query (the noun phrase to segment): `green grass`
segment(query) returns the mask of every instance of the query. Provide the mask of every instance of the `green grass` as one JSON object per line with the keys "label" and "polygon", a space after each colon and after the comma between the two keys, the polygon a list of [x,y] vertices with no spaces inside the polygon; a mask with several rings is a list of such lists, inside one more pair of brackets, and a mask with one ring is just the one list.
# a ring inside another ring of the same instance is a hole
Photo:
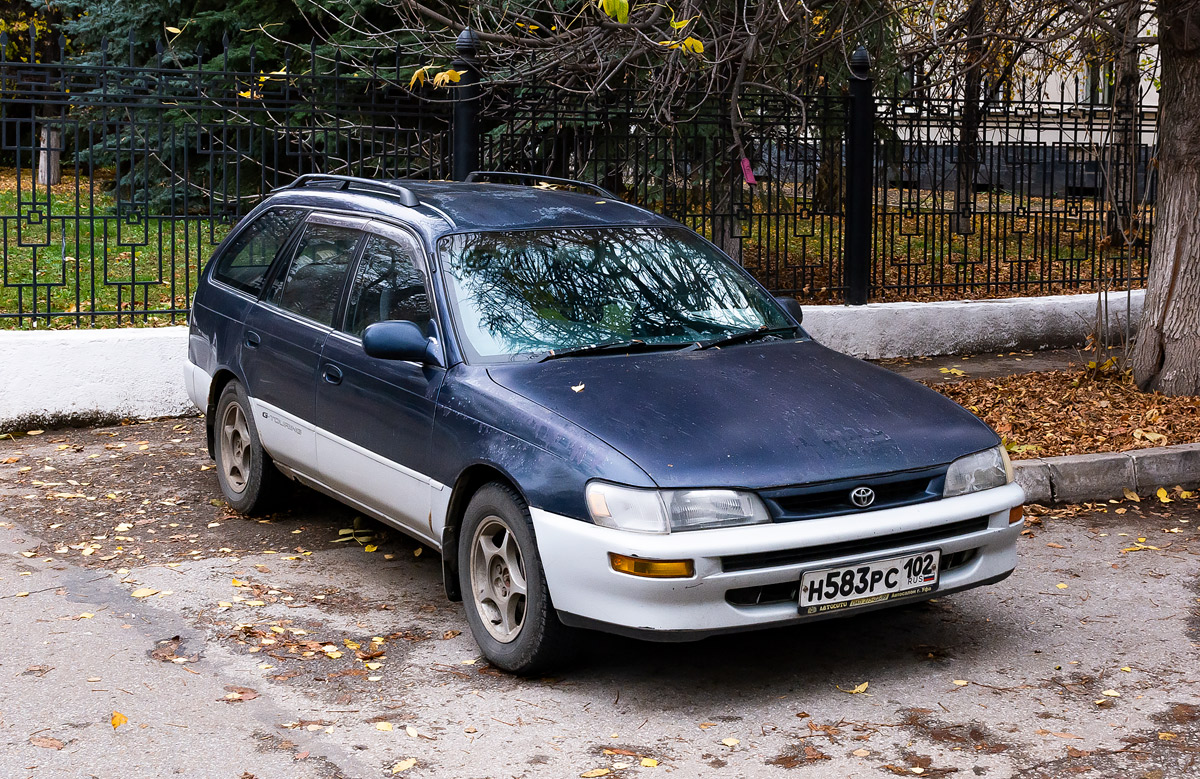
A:
{"label": "green grass", "polygon": [[[1120,250],[1109,246],[1095,204],[1090,200],[1070,206],[1061,199],[1031,198],[1020,201],[1002,193],[980,193],[967,234],[955,230],[958,221],[949,202],[936,203],[929,195],[908,209],[897,202],[889,203],[884,219],[876,214],[873,232],[872,300],[920,300],[1016,296],[1095,291],[1099,285],[1123,288],[1128,275],[1144,275],[1150,254],[1147,247]],[[769,202],[758,201],[742,224],[742,263],[769,287],[804,289],[802,296],[818,302],[833,299],[829,289],[840,285],[843,217],[809,212],[807,200],[776,195]]]}
{"label": "green grass", "polygon": [[[111,173],[91,179],[65,177],[46,201],[46,188],[31,189],[29,171],[23,171],[19,199],[15,169],[0,169],[0,237],[6,254],[0,266],[0,328],[151,326],[183,322],[183,316],[148,312],[187,308],[200,270],[231,225],[205,216],[159,217],[120,213],[110,190]],[[910,199],[901,204],[898,190],[888,190],[887,217],[875,221],[871,300],[921,300],[995,297],[1095,291],[1097,275],[1119,289],[1131,266],[1135,276],[1145,272],[1149,250],[1118,251],[1106,246],[1094,201],[1018,198],[1002,193],[980,193],[969,235],[956,233],[951,203],[943,193],[903,191]],[[818,214],[793,186],[759,186],[748,213],[739,223],[743,264],[770,287],[801,290],[802,301],[839,302],[830,289],[841,285],[843,218]],[[686,219],[711,239],[713,224]],[[707,203],[690,203],[691,213],[703,213]]]}
{"label": "green grass", "polygon": [[25,313],[38,316],[0,318],[0,329],[75,326],[98,327],[171,324],[172,316],[147,312],[187,308],[200,270],[214,248],[230,229],[230,225],[199,217],[177,218],[119,214],[113,198],[97,189],[89,203],[86,181],[81,184],[78,202],[74,186],[57,186],[47,205],[44,189],[36,202],[28,189],[19,201],[15,187],[0,188],[0,241],[4,242],[5,256],[0,267],[0,314]]}

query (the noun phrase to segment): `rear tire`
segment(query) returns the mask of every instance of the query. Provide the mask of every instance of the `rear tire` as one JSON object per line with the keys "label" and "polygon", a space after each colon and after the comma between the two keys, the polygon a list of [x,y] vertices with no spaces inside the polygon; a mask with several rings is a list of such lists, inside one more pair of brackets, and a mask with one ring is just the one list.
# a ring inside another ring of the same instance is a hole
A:
{"label": "rear tire", "polygon": [[560,623],[551,601],[537,549],[528,507],[519,494],[505,484],[491,483],[481,488],[471,499],[464,517],[458,550],[458,571],[467,619],[474,637],[487,660],[495,667],[519,675],[532,675],[543,672],[562,659],[570,642],[571,630]]}
{"label": "rear tire", "polygon": [[222,491],[231,507],[239,513],[250,515],[263,513],[279,494],[283,478],[261,445],[248,398],[241,384],[234,379],[223,388],[216,407],[214,423],[214,444],[217,475]]}

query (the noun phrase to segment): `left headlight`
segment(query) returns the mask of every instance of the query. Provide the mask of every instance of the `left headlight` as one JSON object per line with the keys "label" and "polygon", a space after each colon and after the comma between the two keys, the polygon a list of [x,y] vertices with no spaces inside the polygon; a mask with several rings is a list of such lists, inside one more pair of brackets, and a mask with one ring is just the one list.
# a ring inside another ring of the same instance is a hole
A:
{"label": "left headlight", "polygon": [[600,481],[588,483],[586,490],[587,505],[592,519],[597,525],[629,531],[665,534],[663,533],[769,523],[770,517],[762,501],[753,493],[724,489],[678,490],[651,490],[627,487]]}
{"label": "left headlight", "polygon": [[1007,453],[1002,445],[994,448],[960,458],[950,465],[945,478],[944,497],[958,496],[1006,485],[1014,480],[1013,468]]}

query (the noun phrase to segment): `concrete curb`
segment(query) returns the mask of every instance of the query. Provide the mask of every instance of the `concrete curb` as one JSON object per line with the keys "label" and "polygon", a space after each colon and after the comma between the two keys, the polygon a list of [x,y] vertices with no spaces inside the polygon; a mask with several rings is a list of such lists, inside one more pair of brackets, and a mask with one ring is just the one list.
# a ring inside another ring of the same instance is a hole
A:
{"label": "concrete curb", "polygon": [[41,426],[73,426],[111,422],[123,419],[182,415],[193,408],[184,387],[183,371],[187,353],[188,328],[179,327],[0,332],[0,431]]}
{"label": "concrete curb", "polygon": [[[187,349],[188,328],[180,327],[42,331],[0,331],[0,429],[112,421],[127,417],[170,416],[187,412],[191,407],[184,389],[182,375]],[[1098,295],[1087,294],[989,300],[918,303],[881,303],[857,307],[835,306],[804,306],[804,326],[819,342],[838,351],[871,359],[994,352],[998,350],[1074,346],[1098,329]],[[1109,293],[1106,329],[1114,336],[1124,331],[1127,307],[1134,322],[1140,315],[1145,291],[1135,290],[1126,301],[1126,293]]]}
{"label": "concrete curb", "polygon": [[1100,296],[1093,294],[959,301],[881,303],[855,307],[831,305],[803,305],[804,327],[818,342],[838,351],[867,359],[960,354],[982,354],[999,350],[1059,348],[1080,344],[1103,327],[1112,340],[1124,336],[1127,317],[1134,332],[1143,308],[1144,290],[1107,293],[1107,317],[1100,317]]}
{"label": "concrete curb", "polygon": [[1160,487],[1170,488],[1177,485],[1187,488],[1200,487],[1200,443],[1196,443],[1109,453],[1100,453],[1020,460],[1014,463],[1016,481],[1026,490],[1027,502],[1047,504],[1056,503],[1077,503],[1121,498],[1127,489],[1142,495],[1151,495]]}

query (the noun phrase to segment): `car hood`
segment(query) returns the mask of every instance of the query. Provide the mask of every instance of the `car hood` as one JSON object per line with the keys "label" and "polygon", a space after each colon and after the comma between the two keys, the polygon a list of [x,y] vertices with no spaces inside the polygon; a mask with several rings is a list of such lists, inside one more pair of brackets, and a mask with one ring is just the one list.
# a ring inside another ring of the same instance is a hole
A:
{"label": "car hood", "polygon": [[812,341],[786,341],[698,351],[583,357],[488,366],[490,379],[585,429],[631,459],[661,487],[739,486],[754,489],[859,477],[937,466],[998,444],[996,433],[966,410],[929,389],[882,368],[832,351]]}

